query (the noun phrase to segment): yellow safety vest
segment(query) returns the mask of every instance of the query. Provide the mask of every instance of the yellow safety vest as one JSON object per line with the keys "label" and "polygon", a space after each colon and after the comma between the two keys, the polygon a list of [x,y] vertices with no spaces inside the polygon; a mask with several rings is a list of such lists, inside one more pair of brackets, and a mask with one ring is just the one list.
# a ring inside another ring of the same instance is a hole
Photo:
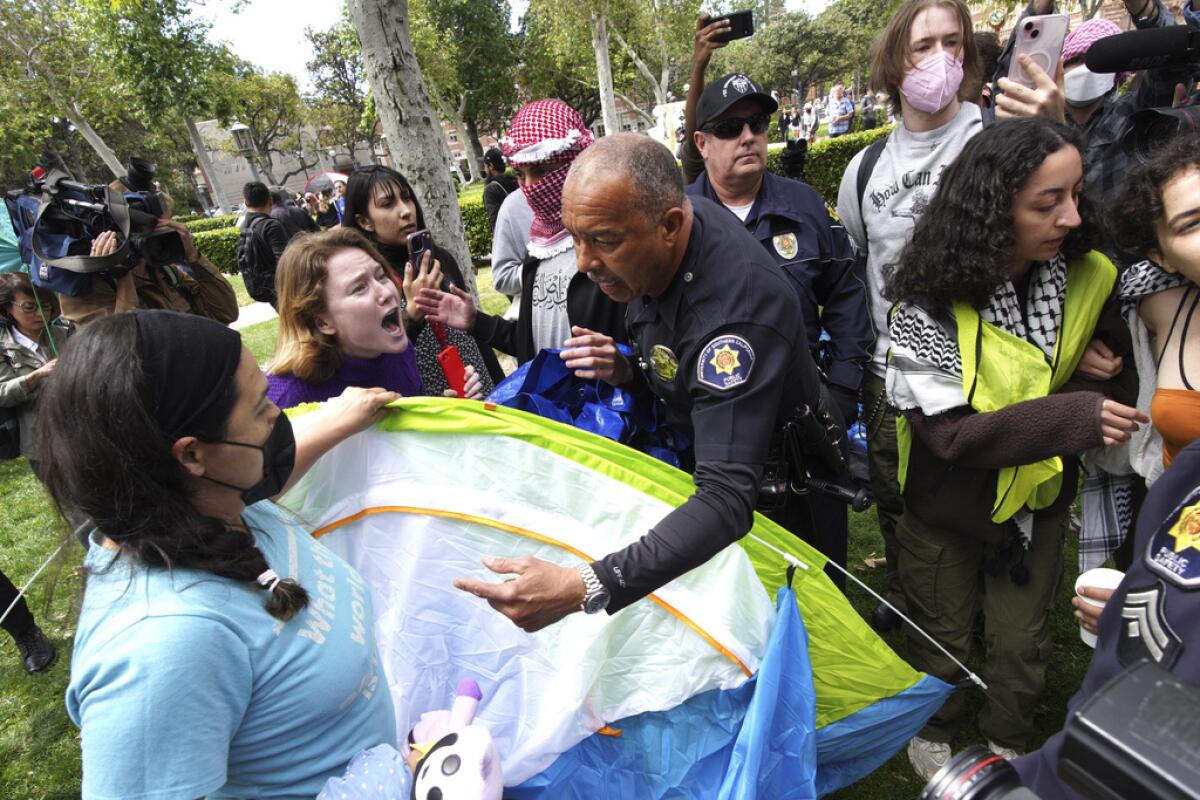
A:
{"label": "yellow safety vest", "polygon": [[[1115,284],[1117,272],[1110,260],[1093,250],[1068,264],[1062,319],[1051,364],[1047,362],[1044,351],[1035,344],[1019,338],[982,319],[978,311],[963,301],[953,305],[958,331],[957,337],[962,363],[964,397],[971,408],[980,413],[995,411],[1023,401],[1047,396],[1059,390],[1073,374],[1090,341],[1101,312]],[[1061,492],[1063,461],[1057,455],[1032,464],[1007,467],[999,470],[991,520],[1002,523],[1023,507],[1033,510],[1049,507]],[[903,415],[897,415],[898,479],[902,491],[905,485],[912,442],[912,431]]]}

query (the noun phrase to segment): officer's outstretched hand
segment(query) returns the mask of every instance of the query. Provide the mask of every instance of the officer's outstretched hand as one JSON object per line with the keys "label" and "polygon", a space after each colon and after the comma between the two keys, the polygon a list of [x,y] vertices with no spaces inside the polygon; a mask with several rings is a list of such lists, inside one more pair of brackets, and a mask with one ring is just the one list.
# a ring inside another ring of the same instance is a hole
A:
{"label": "officer's outstretched hand", "polygon": [[490,583],[464,578],[454,580],[454,587],[485,599],[494,609],[507,617],[526,632],[534,632],[555,623],[580,608],[586,596],[586,589],[582,576],[576,570],[531,557],[509,558],[485,556],[482,563],[495,573],[518,575],[502,583]]}
{"label": "officer's outstretched hand", "polygon": [[472,296],[454,285],[450,285],[450,293],[432,288],[421,288],[411,303],[428,320],[444,324],[454,328],[469,331],[473,328],[477,312]]}
{"label": "officer's outstretched hand", "polygon": [[600,379],[615,386],[628,382],[632,377],[632,368],[628,361],[618,350],[613,338],[579,326],[572,326],[571,331],[573,336],[563,343],[563,349],[560,355],[567,368],[574,370],[577,377],[584,379]]}

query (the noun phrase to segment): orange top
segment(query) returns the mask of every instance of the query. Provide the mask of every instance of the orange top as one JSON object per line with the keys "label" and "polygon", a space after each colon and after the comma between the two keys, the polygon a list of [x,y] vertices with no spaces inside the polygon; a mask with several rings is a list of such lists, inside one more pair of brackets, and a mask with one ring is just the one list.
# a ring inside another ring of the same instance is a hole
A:
{"label": "orange top", "polygon": [[1169,466],[1179,451],[1200,438],[1200,390],[1157,388],[1151,403],[1151,417],[1155,427],[1164,438],[1164,466]]}

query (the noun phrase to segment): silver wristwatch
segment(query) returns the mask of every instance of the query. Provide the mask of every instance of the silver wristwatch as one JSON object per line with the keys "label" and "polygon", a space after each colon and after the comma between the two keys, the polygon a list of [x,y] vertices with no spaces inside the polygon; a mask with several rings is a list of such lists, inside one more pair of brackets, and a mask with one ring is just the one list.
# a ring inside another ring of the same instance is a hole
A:
{"label": "silver wristwatch", "polygon": [[594,614],[604,611],[610,601],[610,595],[608,591],[599,580],[590,564],[584,563],[575,567],[584,581],[586,592],[585,597],[580,606],[580,610],[588,614]]}

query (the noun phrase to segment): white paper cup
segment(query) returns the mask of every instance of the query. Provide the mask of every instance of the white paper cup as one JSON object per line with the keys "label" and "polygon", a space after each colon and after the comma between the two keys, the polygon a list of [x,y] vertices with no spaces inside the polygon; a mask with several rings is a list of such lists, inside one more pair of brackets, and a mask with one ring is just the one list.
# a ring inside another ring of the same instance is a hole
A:
{"label": "white paper cup", "polygon": [[[1084,587],[1091,587],[1105,589],[1116,589],[1124,577],[1124,572],[1108,568],[1101,567],[1091,569],[1079,575],[1075,583],[1076,595],[1084,602],[1100,608],[1104,607],[1107,603],[1083,596],[1080,591]],[[1097,640],[1096,635],[1084,629],[1081,624],[1080,633],[1082,641],[1090,647],[1095,648]]]}

